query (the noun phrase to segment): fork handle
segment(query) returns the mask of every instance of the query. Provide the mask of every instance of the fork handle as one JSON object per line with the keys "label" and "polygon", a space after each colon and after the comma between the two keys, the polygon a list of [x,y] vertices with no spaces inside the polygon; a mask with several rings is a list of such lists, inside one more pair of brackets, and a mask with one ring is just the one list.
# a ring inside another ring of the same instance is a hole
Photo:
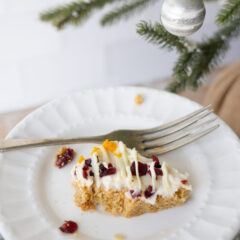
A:
{"label": "fork handle", "polygon": [[0,140],[0,152],[4,152],[14,150],[32,147],[38,147],[56,145],[68,144],[87,143],[99,143],[105,140],[106,139],[106,135],[101,135],[99,136],[86,137],[76,138],[59,138],[39,139],[16,139]]}

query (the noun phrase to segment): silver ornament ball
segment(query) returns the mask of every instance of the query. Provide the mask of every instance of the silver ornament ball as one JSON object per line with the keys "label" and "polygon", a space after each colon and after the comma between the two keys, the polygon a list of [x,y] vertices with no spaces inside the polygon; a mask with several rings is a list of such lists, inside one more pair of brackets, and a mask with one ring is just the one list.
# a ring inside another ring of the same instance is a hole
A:
{"label": "silver ornament ball", "polygon": [[206,12],[203,0],[164,0],[162,5],[161,12],[161,20],[163,25],[167,30],[168,31],[174,35],[181,36],[186,36],[190,35],[194,33],[202,26],[205,16],[205,12]]}

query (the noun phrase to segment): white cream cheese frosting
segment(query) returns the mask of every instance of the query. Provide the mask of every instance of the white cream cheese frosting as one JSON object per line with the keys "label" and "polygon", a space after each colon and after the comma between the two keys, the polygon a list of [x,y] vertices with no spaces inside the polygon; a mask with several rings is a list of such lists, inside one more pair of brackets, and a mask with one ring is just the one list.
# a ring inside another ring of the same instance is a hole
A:
{"label": "white cream cheese frosting", "polygon": [[[179,173],[176,169],[172,168],[164,161],[157,166],[155,161],[152,159],[148,159],[140,155],[135,148],[131,149],[126,147],[124,143],[120,141],[111,142],[107,140],[102,145],[95,147],[90,158],[88,160],[88,164],[86,164],[86,160],[81,159],[80,163],[75,165],[71,172],[72,180],[82,186],[91,186],[94,182],[97,187],[103,186],[107,190],[112,189],[119,190],[124,189],[126,196],[131,199],[134,198],[138,198],[152,204],[154,204],[158,195],[166,198],[170,197],[181,188],[192,190],[191,186],[188,182],[188,173],[183,174]],[[150,196],[146,193],[147,189],[151,192]],[[139,170],[139,164],[142,166]]]}

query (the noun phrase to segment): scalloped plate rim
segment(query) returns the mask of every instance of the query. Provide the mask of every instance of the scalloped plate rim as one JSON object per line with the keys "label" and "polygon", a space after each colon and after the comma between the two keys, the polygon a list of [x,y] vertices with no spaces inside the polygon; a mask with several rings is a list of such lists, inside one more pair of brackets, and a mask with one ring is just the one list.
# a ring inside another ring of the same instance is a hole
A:
{"label": "scalloped plate rim", "polygon": [[[58,103],[62,101],[67,96],[71,98],[75,95],[77,95],[97,91],[110,90],[114,91],[119,90],[130,89],[137,92],[142,90],[151,92],[152,91],[158,92],[161,93],[174,95],[175,99],[179,98],[183,99],[196,106],[200,106],[200,105],[190,100],[180,96],[160,90],[142,87],[133,87],[124,86],[120,87],[101,88],[91,89],[85,89],[81,91],[76,92],[70,95],[71,94],[66,94],[66,95],[51,101],[38,108],[32,112],[17,124],[11,131],[7,136],[6,139],[11,137],[20,129],[21,131],[21,126],[22,126],[32,119],[36,115],[42,113],[40,112],[45,110],[44,109],[50,107],[48,106],[53,106]],[[1,211],[1,205],[0,207],[0,228],[6,237],[8,237],[12,239],[17,239],[12,235],[11,234],[9,230],[5,231],[4,228],[6,228],[4,221],[2,218]],[[235,140],[238,145],[238,149],[240,152],[240,145],[238,141],[238,137],[237,136],[229,126],[222,120],[219,121],[222,122],[224,126],[228,128],[228,132],[231,136],[233,140]],[[238,221],[240,224],[240,209],[238,209]],[[2,160],[2,153],[0,156],[0,163]]]}

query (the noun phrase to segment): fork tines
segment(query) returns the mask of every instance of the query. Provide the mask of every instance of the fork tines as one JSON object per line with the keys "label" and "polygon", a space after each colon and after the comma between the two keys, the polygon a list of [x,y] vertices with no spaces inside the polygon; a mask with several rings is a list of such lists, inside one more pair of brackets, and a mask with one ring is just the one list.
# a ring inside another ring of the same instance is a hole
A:
{"label": "fork tines", "polygon": [[[145,156],[159,155],[177,148],[182,146],[195,140],[211,132],[217,128],[220,124],[212,124],[217,118],[216,115],[209,117],[213,110],[209,109],[211,105],[209,105],[194,112],[176,120],[160,126],[153,128],[139,131],[141,143],[141,149]],[[213,125],[209,126],[211,124]]]}

